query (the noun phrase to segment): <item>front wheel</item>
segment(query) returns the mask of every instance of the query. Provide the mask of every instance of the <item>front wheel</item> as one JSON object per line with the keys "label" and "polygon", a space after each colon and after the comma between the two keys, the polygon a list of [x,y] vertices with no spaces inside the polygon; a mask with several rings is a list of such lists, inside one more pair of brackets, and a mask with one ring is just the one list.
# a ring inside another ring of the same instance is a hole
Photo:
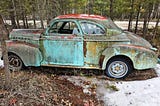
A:
{"label": "front wheel", "polygon": [[23,63],[21,59],[16,55],[12,54],[9,54],[8,58],[9,62],[9,69],[12,71],[18,71],[22,69]]}
{"label": "front wheel", "polygon": [[120,58],[113,58],[115,59],[111,59],[108,63],[106,67],[105,73],[106,71],[107,76],[118,79],[125,78],[132,70],[133,69],[132,66],[131,62],[126,59]]}

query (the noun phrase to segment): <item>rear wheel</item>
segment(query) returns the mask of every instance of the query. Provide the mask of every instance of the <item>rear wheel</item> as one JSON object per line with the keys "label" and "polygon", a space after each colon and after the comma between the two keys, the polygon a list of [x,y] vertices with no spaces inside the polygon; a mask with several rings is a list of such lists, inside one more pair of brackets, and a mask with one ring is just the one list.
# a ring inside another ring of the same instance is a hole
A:
{"label": "rear wheel", "polygon": [[17,71],[21,70],[23,66],[23,62],[22,61],[17,55],[13,54],[9,54],[8,56],[9,64],[9,69],[12,71]]}
{"label": "rear wheel", "polygon": [[115,59],[111,59],[108,63],[106,67],[106,70],[105,71],[108,77],[109,76],[110,77],[119,79],[124,78],[133,70],[131,62],[127,59],[123,58],[125,59],[121,58],[113,58]]}

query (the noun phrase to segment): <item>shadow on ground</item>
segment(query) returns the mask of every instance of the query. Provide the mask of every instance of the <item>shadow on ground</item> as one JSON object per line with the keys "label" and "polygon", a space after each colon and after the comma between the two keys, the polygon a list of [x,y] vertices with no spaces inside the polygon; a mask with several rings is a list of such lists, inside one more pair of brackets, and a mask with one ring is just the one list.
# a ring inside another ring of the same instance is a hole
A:
{"label": "shadow on ground", "polygon": [[[95,70],[79,69],[61,68],[45,67],[30,67],[24,70],[27,71],[32,71],[38,73],[54,74],[59,76],[63,75],[74,76],[79,76],[94,77],[98,77],[96,78],[111,80],[111,81],[114,80],[119,80],[117,79],[110,78],[106,76],[104,71],[100,70]],[[123,79],[119,79],[122,80],[127,81],[142,80],[150,79],[156,77],[157,77],[157,75],[154,69],[149,69],[145,70],[135,70],[131,73],[125,78]]]}

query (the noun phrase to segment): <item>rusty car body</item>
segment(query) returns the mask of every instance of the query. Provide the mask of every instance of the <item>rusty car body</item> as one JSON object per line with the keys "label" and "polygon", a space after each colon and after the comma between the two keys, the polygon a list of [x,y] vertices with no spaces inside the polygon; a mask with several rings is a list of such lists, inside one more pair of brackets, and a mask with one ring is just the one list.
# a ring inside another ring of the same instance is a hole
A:
{"label": "rusty car body", "polygon": [[97,15],[77,14],[71,14],[67,15],[63,15],[59,16],[52,20],[48,27],[44,30],[34,29],[15,29],[11,32],[9,36],[10,40],[7,43],[9,58],[10,68],[13,70],[17,70],[21,69],[23,65],[26,66],[51,66],[60,67],[79,68],[94,69],[105,70],[106,74],[110,77],[117,78],[123,78],[127,76],[133,69],[141,70],[155,67],[157,63],[157,55],[155,54],[155,50],[148,41],[130,32],[124,31],[119,28],[109,19],[105,17]]}

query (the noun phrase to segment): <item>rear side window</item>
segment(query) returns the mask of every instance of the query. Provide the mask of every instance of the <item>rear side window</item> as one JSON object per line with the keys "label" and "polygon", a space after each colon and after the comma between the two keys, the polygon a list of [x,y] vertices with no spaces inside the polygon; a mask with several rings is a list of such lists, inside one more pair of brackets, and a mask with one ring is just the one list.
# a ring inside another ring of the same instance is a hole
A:
{"label": "rear side window", "polygon": [[105,33],[105,32],[102,27],[101,27],[98,25],[94,23],[88,22],[80,22],[81,27],[84,33],[88,35],[104,35]]}

